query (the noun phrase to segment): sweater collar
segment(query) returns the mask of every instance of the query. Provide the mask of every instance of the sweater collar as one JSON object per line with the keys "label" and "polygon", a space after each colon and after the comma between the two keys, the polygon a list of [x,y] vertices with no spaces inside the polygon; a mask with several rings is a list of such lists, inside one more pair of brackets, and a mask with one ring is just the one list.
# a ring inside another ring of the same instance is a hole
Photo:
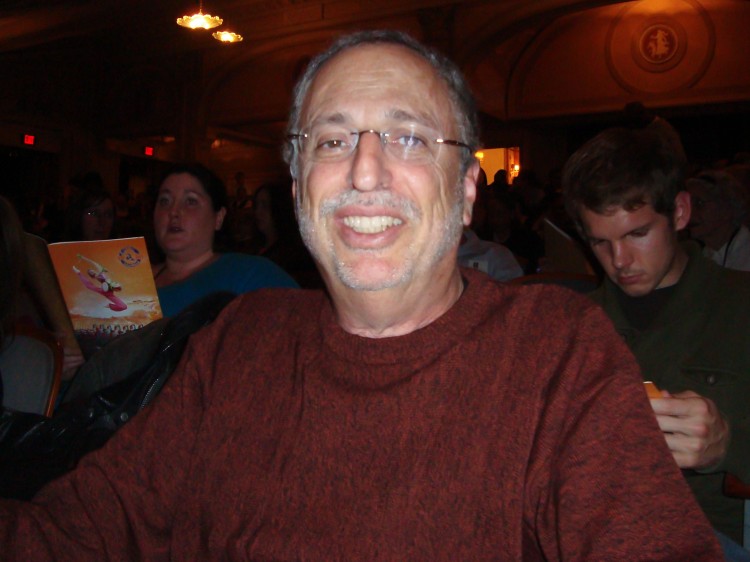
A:
{"label": "sweater collar", "polygon": [[331,369],[331,373],[339,373],[346,384],[371,388],[380,388],[394,384],[422,371],[427,366],[462,342],[486,311],[483,295],[489,286],[497,287],[485,274],[462,268],[462,275],[465,281],[465,288],[460,298],[447,312],[430,324],[406,335],[384,338],[367,338],[345,332],[338,324],[330,301],[322,309],[320,323],[323,344],[329,357],[333,356],[343,364]]}

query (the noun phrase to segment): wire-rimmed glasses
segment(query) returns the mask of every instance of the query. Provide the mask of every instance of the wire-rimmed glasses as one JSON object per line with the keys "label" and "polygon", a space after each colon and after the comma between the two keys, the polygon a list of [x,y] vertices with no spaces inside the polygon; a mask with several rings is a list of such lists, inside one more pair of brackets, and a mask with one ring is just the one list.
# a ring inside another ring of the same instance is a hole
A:
{"label": "wire-rimmed glasses", "polygon": [[470,146],[460,141],[447,139],[431,129],[415,124],[400,125],[383,131],[369,129],[354,131],[342,125],[334,124],[315,125],[309,129],[288,135],[288,139],[296,143],[300,154],[316,162],[338,162],[346,159],[353,154],[363,134],[371,133],[379,136],[382,148],[389,155],[404,162],[421,163],[432,161],[436,158],[442,145],[454,146],[471,150]]}

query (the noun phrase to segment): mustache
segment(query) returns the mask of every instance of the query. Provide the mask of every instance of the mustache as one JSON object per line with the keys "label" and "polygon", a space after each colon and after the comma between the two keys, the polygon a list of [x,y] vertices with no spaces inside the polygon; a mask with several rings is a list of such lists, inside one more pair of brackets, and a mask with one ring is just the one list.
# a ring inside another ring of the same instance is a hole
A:
{"label": "mustache", "polygon": [[342,193],[333,198],[325,200],[321,204],[319,214],[321,219],[332,216],[337,210],[343,207],[351,205],[356,205],[365,207],[374,206],[383,207],[387,209],[392,209],[412,221],[421,219],[421,210],[410,200],[388,191],[366,192],[362,192],[354,190],[349,190]]}

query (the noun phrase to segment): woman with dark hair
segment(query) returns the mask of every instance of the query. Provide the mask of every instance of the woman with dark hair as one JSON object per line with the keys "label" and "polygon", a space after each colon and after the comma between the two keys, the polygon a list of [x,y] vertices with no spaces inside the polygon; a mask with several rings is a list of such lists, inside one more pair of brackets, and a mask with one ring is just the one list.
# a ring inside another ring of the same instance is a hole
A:
{"label": "woman with dark hair", "polygon": [[291,186],[291,178],[264,183],[254,193],[252,206],[256,228],[261,236],[261,247],[257,253],[273,261],[290,274],[304,288],[318,288],[323,286],[315,265],[301,238],[294,211]]}
{"label": "woman with dark hair", "polygon": [[261,257],[235,253],[218,253],[215,249],[215,237],[222,228],[227,211],[227,196],[224,184],[211,170],[199,164],[180,164],[170,170],[160,185],[154,212],[154,230],[156,241],[164,256],[164,261],[153,266],[154,277],[161,306],[164,316],[173,316],[203,296],[219,291],[228,291],[238,294],[265,287],[297,287],[295,281],[279,267],[269,260]]}
{"label": "woman with dark hair", "polygon": [[112,196],[102,185],[86,184],[72,203],[68,213],[68,222],[65,235],[65,240],[72,241],[108,240],[112,235],[114,226],[115,208]]}

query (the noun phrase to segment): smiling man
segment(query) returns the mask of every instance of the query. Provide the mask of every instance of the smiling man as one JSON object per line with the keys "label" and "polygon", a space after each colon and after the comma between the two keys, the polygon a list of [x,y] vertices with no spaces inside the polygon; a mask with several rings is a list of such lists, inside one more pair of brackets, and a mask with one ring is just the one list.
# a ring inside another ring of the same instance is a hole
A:
{"label": "smiling man", "polygon": [[563,173],[563,187],[568,211],[607,275],[605,281],[592,297],[601,304],[637,358],[646,378],[663,390],[663,398],[650,401],[671,452],[712,524],[720,531],[741,544],[743,533],[743,500],[723,495],[723,480],[727,471],[750,483],[750,418],[747,399],[750,395],[750,274],[723,269],[702,256],[699,246],[692,242],[680,243],[679,234],[691,221],[691,196],[685,189],[685,160],[681,149],[658,128],[649,127],[640,130],[608,129],[584,145],[567,161]]}
{"label": "smiling man", "polygon": [[442,77],[422,56],[394,43],[360,47],[324,65],[314,78],[315,86],[298,108],[291,137],[301,156],[294,186],[302,237],[321,266],[322,274],[338,305],[337,314],[344,328],[353,333],[373,337],[401,335],[427,324],[443,314],[460,297],[463,286],[456,264],[456,245],[465,223],[469,223],[479,168],[470,150],[477,145],[476,138],[466,138],[466,142],[451,139],[476,134],[475,124],[454,118],[454,103]]}
{"label": "smiling man", "polygon": [[41,561],[59,555],[74,559],[213,560],[717,560],[721,553],[710,528],[671,459],[646,400],[637,365],[600,310],[583,297],[547,287],[506,287],[473,270],[460,270],[455,262],[463,225],[470,223],[478,166],[472,154],[478,143],[474,106],[464,80],[453,65],[405,35],[393,32],[366,32],[341,39],[311,62],[295,92],[286,155],[292,172],[300,228],[326,283],[328,292],[269,289],[240,297],[210,326],[192,339],[180,366],[158,398],[101,450],[84,459],[76,471],[44,489],[32,504],[0,507],[0,542],[5,557]]}

